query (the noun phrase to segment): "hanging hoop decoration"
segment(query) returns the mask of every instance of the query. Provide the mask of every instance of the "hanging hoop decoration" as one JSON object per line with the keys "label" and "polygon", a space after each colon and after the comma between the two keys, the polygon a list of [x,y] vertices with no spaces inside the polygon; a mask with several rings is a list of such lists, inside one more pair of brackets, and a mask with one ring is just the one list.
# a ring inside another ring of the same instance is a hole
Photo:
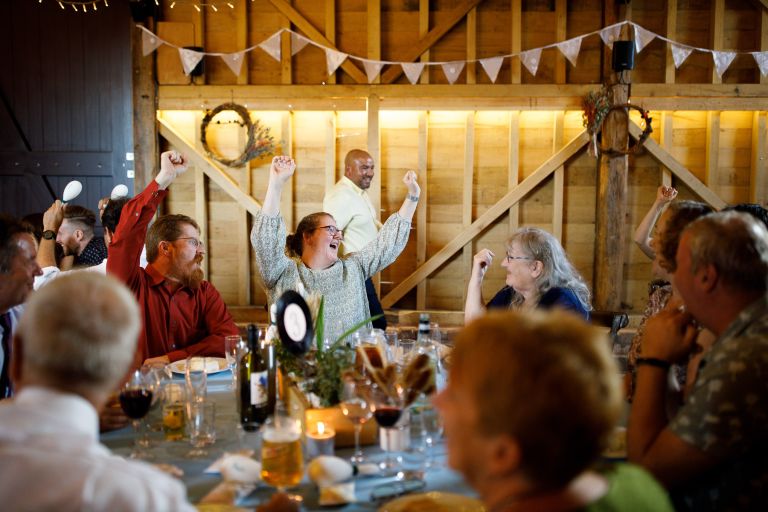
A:
{"label": "hanging hoop decoration", "polygon": [[[639,112],[643,121],[643,131],[638,139],[634,142],[630,141],[629,148],[625,151],[608,149],[608,150],[601,149],[599,144],[596,145],[597,155],[605,155],[609,157],[626,156],[638,152],[653,131],[652,126],[652,118],[649,114],[649,111],[645,110],[638,106],[630,104],[624,105],[616,105],[612,106],[608,109],[608,113],[614,110],[624,110],[633,109]],[[603,121],[607,118],[607,112],[597,127],[596,132],[600,132]]]}
{"label": "hanging hoop decoration", "polygon": [[[242,167],[249,161],[263,155],[269,156],[273,154],[275,150],[274,140],[270,133],[270,129],[262,126],[258,119],[253,122],[247,109],[242,105],[230,102],[218,106],[207,112],[201,124],[201,143],[207,156],[229,167]],[[207,128],[214,117],[221,112],[230,110],[237,113],[241,121],[236,123],[247,129],[248,137],[245,147],[241,155],[235,159],[226,159],[211,150],[207,141]]]}

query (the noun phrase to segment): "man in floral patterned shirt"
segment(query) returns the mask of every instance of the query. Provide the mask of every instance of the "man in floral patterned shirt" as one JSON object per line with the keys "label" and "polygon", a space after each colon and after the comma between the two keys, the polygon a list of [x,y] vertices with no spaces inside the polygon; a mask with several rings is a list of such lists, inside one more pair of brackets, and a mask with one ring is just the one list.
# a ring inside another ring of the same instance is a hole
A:
{"label": "man in floral patterned shirt", "polygon": [[[744,214],[729,212],[708,215],[692,223],[683,233],[676,256],[677,268],[672,279],[684,302],[684,308],[672,304],[647,322],[643,357],[638,360],[638,384],[628,432],[629,459],[645,466],[670,489],[678,510],[764,510],[768,500],[768,341],[768,302],[766,298],[766,280],[768,276],[768,232],[764,226]],[[678,414],[668,423],[664,411],[663,395],[668,365],[682,360],[695,350],[694,338],[699,325],[710,329],[718,338],[702,358],[697,379],[689,396]]]}

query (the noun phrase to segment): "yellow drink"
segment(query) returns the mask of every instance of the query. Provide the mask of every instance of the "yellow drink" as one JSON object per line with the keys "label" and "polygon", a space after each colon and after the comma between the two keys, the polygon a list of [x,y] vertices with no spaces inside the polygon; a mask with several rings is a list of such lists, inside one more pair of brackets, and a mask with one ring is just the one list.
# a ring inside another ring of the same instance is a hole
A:
{"label": "yellow drink", "polygon": [[179,403],[175,403],[171,404],[163,405],[163,418],[162,425],[165,439],[171,441],[177,441],[183,439],[185,428],[185,416],[184,405]]}
{"label": "yellow drink", "polygon": [[262,443],[262,464],[261,479],[268,484],[281,489],[297,485],[303,477],[304,467],[302,448],[300,438],[300,433],[292,431],[278,431],[267,428],[264,432]]}

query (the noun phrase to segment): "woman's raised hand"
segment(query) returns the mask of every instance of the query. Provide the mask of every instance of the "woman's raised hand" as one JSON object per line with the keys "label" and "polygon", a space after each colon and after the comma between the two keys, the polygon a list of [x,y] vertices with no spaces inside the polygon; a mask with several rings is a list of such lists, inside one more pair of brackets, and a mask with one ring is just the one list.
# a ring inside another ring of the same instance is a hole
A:
{"label": "woman's raised hand", "polygon": [[473,256],[473,261],[472,274],[479,272],[479,276],[482,277],[490,266],[492,262],[494,257],[494,253],[488,249],[483,249]]}
{"label": "woman's raised hand", "polygon": [[270,169],[270,179],[276,179],[281,184],[285,183],[294,173],[296,168],[296,164],[292,157],[286,156],[274,156]]}
{"label": "woman's raised hand", "polygon": [[403,183],[407,186],[409,195],[418,197],[420,193],[420,188],[417,181],[417,174],[414,170],[410,170],[405,173],[403,179]]}
{"label": "woman's raised hand", "polygon": [[670,202],[676,198],[678,191],[674,187],[670,187],[662,185],[658,187],[656,201],[660,203],[666,203]]}

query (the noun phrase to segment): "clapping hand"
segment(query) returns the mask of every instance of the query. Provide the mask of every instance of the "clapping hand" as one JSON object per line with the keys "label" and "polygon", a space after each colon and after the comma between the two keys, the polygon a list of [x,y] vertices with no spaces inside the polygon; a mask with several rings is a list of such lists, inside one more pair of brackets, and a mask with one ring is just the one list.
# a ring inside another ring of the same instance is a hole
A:
{"label": "clapping hand", "polygon": [[420,193],[420,188],[417,181],[417,174],[414,170],[410,170],[405,173],[403,179],[403,183],[407,186],[409,195],[413,196],[418,197]]}
{"label": "clapping hand", "polygon": [[296,167],[295,161],[290,156],[275,156],[270,167],[270,180],[275,180],[280,184],[284,183],[294,174]]}
{"label": "clapping hand", "polygon": [[161,189],[165,189],[180,175],[187,171],[188,165],[188,161],[186,157],[177,151],[166,151],[161,154],[161,167],[160,171],[155,179]]}

